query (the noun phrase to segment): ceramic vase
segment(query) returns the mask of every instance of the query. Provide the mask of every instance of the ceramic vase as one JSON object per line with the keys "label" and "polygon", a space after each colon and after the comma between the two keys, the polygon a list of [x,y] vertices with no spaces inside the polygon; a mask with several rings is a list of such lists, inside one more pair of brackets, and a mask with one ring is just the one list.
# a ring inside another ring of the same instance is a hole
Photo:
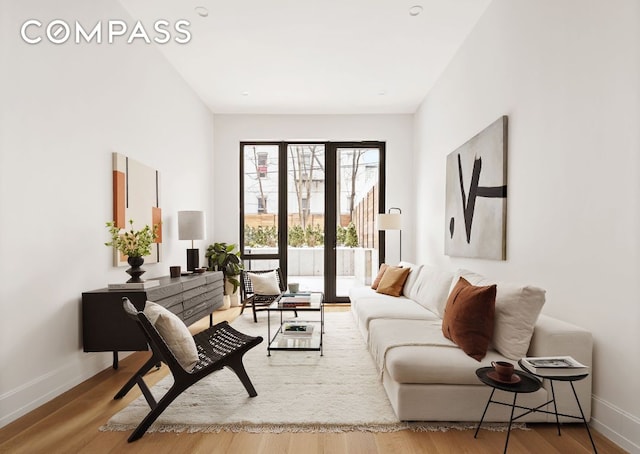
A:
{"label": "ceramic vase", "polygon": [[146,271],[141,268],[144,262],[144,258],[140,256],[136,257],[128,257],[127,261],[131,267],[125,271],[132,277],[126,283],[138,283],[145,282],[139,277],[146,272]]}

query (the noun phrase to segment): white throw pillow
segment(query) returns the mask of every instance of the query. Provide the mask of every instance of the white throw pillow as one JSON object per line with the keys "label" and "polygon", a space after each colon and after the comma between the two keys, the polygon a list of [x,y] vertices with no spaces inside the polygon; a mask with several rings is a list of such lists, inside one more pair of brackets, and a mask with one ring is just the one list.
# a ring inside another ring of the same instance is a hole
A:
{"label": "white throw pillow", "polygon": [[147,301],[143,312],[155,327],[163,339],[182,367],[187,371],[191,371],[198,361],[198,351],[194,340],[183,321],[177,316],[162,306],[151,301]]}
{"label": "white throw pillow", "polygon": [[277,270],[264,273],[248,273],[255,294],[262,295],[279,295],[281,292],[277,278]]}
{"label": "white throw pillow", "polygon": [[459,270],[458,273],[472,284],[481,286],[495,284],[497,288],[495,307],[494,332],[492,344],[495,349],[509,359],[516,360],[526,356],[537,319],[545,302],[545,290],[532,286],[494,281],[476,273],[466,270]]}

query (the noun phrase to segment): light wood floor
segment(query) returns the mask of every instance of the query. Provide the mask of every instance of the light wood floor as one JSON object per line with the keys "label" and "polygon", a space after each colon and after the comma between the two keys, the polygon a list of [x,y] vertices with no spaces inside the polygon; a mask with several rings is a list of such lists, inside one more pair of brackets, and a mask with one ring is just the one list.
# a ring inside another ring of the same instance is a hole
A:
{"label": "light wood floor", "polygon": [[[148,356],[148,352],[137,352],[122,360],[118,370],[107,369],[0,430],[0,453],[125,453],[129,452],[161,454],[202,453],[361,453],[365,454],[384,453],[503,453],[505,433],[481,431],[477,440],[473,438],[474,430],[418,433],[409,431],[390,433],[310,433],[256,434],[223,432],[218,434],[148,433],[131,445],[126,442],[129,432],[100,432],[98,428],[140,394],[137,387],[120,401],[114,401],[113,396]],[[557,436],[554,425],[534,425],[532,430],[515,430],[511,435],[508,453],[587,453],[592,451],[584,426],[573,424],[563,427],[562,436]],[[598,453],[606,454],[625,452],[593,430]],[[231,320],[238,315],[239,309],[234,308],[214,313],[216,323],[225,319]],[[158,371],[148,373],[147,383],[154,383],[166,375],[169,370],[164,367]],[[190,328],[194,333],[208,327],[208,319],[204,319]],[[326,310],[346,310],[345,306],[330,308]]]}

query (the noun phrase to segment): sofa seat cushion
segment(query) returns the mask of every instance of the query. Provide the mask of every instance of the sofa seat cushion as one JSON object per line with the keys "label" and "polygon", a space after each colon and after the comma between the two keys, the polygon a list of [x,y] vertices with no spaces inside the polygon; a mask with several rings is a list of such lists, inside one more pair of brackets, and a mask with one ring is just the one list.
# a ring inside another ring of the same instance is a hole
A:
{"label": "sofa seat cushion", "polygon": [[352,304],[357,305],[359,300],[363,298],[378,298],[383,299],[389,296],[376,292],[376,290],[369,287],[363,286],[358,286],[349,288],[348,294]]}
{"label": "sofa seat cushion", "polygon": [[386,298],[360,298],[356,306],[351,308],[356,318],[363,326],[367,331],[369,328],[369,324],[372,320],[379,319],[435,320],[440,320],[436,315],[417,304],[413,301],[404,297],[396,297],[386,296]]}
{"label": "sofa seat cushion", "polygon": [[494,350],[488,350],[486,356],[479,362],[468,356],[458,347],[442,335],[440,320],[400,320],[378,319],[370,322],[370,351],[378,366],[383,365],[385,374],[398,383],[427,384],[449,384],[480,385],[474,371],[480,367],[490,366],[492,361],[506,361],[505,357]]}

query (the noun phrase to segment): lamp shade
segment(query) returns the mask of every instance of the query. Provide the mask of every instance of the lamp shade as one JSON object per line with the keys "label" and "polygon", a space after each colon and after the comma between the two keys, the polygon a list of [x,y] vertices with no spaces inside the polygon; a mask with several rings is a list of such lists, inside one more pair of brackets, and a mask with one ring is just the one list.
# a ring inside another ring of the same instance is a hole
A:
{"label": "lamp shade", "polygon": [[178,211],[178,226],[179,240],[200,240],[205,239],[205,215],[203,211]]}
{"label": "lamp shade", "polygon": [[378,230],[401,230],[401,213],[379,213],[378,216]]}

